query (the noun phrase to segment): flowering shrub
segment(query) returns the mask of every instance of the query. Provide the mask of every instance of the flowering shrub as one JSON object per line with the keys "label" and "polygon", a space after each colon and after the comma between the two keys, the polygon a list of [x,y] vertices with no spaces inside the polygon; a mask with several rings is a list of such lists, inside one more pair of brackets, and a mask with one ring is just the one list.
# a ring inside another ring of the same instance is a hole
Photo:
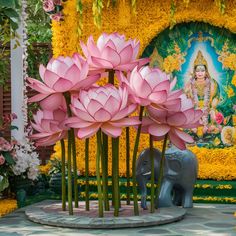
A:
{"label": "flowering shrub", "polygon": [[52,20],[59,21],[63,19],[62,10],[63,9],[62,5],[62,1],[60,0],[43,0],[43,8],[45,12],[49,15]]}
{"label": "flowering shrub", "polygon": [[15,163],[16,155],[14,149],[15,141],[9,141],[2,137],[5,133],[7,131],[10,129],[15,128],[11,126],[11,121],[17,117],[15,115],[7,114],[0,118],[0,192],[2,191],[9,186],[9,182],[8,178],[13,175],[12,168],[12,167]]}
{"label": "flowering shrub", "polygon": [[35,149],[33,145],[27,137],[25,140],[20,142],[14,141],[16,140],[9,141],[2,137],[6,132],[12,129],[16,129],[17,128],[11,125],[12,120],[17,118],[15,114],[8,114],[3,116],[0,120],[0,192],[7,188],[9,185],[9,178],[12,177],[21,175],[21,177],[26,178],[33,180],[37,179],[38,171],[38,164],[39,166],[38,154],[33,150]]}
{"label": "flowering shrub", "polygon": [[16,144],[15,147],[15,154],[17,158],[16,157],[15,163],[12,167],[12,172],[13,170],[14,175],[19,176],[20,174],[23,178],[27,178],[31,180],[35,180],[37,178],[39,170],[38,168],[39,164],[38,153],[34,152],[35,148],[28,138],[26,138],[21,142]]}

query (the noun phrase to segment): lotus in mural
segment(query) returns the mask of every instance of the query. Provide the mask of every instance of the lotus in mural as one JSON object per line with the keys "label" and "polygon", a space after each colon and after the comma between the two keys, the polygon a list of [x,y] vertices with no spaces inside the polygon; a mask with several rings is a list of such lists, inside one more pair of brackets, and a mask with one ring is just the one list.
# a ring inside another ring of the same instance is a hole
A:
{"label": "lotus in mural", "polygon": [[87,88],[93,84],[99,79],[99,75],[88,76],[89,68],[88,63],[80,55],[76,53],[71,57],[63,57],[61,56],[56,59],[52,58],[47,65],[47,67],[40,65],[39,71],[42,82],[36,79],[28,78],[29,86],[33,89],[40,93],[36,95],[29,99],[29,102],[36,102],[44,100],[41,105],[46,109],[54,109],[59,107],[63,102],[63,97],[62,93],[64,93],[68,91],[72,91]]}
{"label": "lotus in mural", "polygon": [[87,42],[87,47],[82,41],[81,45],[84,55],[85,55],[92,70],[108,70],[131,71],[136,65],[141,66],[149,62],[148,58],[141,59],[137,59],[139,49],[140,45],[139,41],[128,39],[130,40],[126,40],[124,35],[121,35],[117,33],[109,34],[103,33],[98,39],[96,44],[93,38],[94,37],[90,36]]}
{"label": "lotus in mural", "polygon": [[96,133],[100,129],[109,136],[116,137],[120,136],[122,131],[122,127],[129,126],[137,125],[141,123],[134,118],[126,118],[137,109],[137,104],[128,104],[128,94],[127,90],[121,88],[117,89],[109,84],[103,87],[93,88],[87,91],[81,91],[79,95],[72,96],[71,109],[75,116],[71,118],[69,118],[67,122],[68,126],[78,129],[77,136],[82,139],[90,137]]}
{"label": "lotus in mural", "polygon": [[64,126],[64,123],[67,117],[67,114],[65,109],[64,108],[60,108],[53,111],[49,110],[38,110],[38,112],[33,116],[34,120],[31,125],[38,133],[33,134],[31,135],[31,139],[36,141],[36,145],[39,146],[49,146],[54,144],[59,140],[60,140],[66,137],[67,131],[68,128]]}

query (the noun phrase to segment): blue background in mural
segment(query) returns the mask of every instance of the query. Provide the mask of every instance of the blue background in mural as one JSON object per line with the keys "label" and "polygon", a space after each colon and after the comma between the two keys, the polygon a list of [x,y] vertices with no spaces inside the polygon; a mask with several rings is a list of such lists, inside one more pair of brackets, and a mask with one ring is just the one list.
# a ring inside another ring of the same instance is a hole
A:
{"label": "blue background in mural", "polygon": [[[196,57],[198,51],[201,50],[208,64],[208,70],[211,77],[215,80],[216,80],[220,88],[221,96],[225,97],[225,93],[224,88],[227,84],[228,78],[227,79],[228,74],[225,69],[222,68],[222,63],[218,61],[218,56],[219,56],[216,52],[216,51],[211,45],[210,39],[202,42],[194,41],[191,42],[191,46],[187,50],[185,58],[185,63],[181,66],[181,70],[172,74],[178,78],[178,82],[177,87],[179,88],[183,88],[186,82],[191,78],[191,74],[193,71],[193,63]],[[198,34],[197,33],[193,34],[192,34],[190,38],[197,38]],[[207,36],[211,37],[213,36],[207,33],[203,33],[203,37]]]}

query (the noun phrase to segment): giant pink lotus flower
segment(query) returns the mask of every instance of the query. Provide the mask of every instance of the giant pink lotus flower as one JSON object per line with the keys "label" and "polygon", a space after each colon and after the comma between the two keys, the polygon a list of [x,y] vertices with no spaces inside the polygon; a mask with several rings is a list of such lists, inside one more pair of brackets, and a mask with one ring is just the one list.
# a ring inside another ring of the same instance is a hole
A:
{"label": "giant pink lotus flower", "polygon": [[[182,129],[187,129],[199,127],[200,123],[199,122],[203,112],[199,109],[195,111],[191,99],[187,99],[187,98],[184,94],[180,97],[181,101],[181,105],[179,110],[169,110],[164,108],[156,107],[155,105],[151,105],[147,107],[148,115],[149,113],[149,118],[144,118],[142,131],[150,134],[160,140],[164,138],[164,136],[168,133],[169,138],[172,143],[180,149],[182,150],[186,148],[185,142],[191,143],[194,141],[191,136],[184,132]],[[178,107],[179,101],[177,98],[176,101]],[[174,101],[173,102],[174,105]]]}
{"label": "giant pink lotus flower", "polygon": [[123,86],[127,87],[131,98],[134,103],[138,103],[142,106],[146,106],[152,103],[158,104],[160,105],[171,101],[176,98],[183,93],[178,91],[174,93],[170,91],[174,85],[174,81],[172,84],[170,81],[170,77],[159,69],[157,68],[150,68],[149,66],[145,66],[138,69],[136,66],[133,70],[126,78],[122,72],[117,73],[118,78]]}
{"label": "giant pink lotus flower", "polygon": [[110,69],[122,71],[130,71],[137,65],[141,66],[149,62],[149,59],[147,58],[137,60],[140,43],[135,40],[130,39],[126,41],[125,36],[117,33],[108,34],[104,33],[98,38],[96,45],[92,36],[90,36],[87,42],[87,46],[81,42],[81,46],[84,54],[85,55],[92,70]]}
{"label": "giant pink lotus flower", "polygon": [[40,110],[34,115],[34,119],[35,123],[32,123],[32,127],[39,133],[32,134],[31,137],[34,140],[36,140],[36,145],[39,146],[49,146],[54,144],[59,140],[63,138],[65,138],[68,128],[64,126],[64,123],[67,118],[67,114],[65,109],[64,108],[60,108],[58,109],[53,111],[47,110]]}
{"label": "giant pink lotus flower", "polygon": [[136,104],[128,105],[128,95],[127,90],[121,88],[117,89],[112,85],[108,84],[107,86],[101,87],[92,88],[87,91],[82,90],[79,95],[73,95],[71,103],[71,109],[75,116],[76,117],[68,118],[67,125],[74,128],[78,128],[77,136],[82,139],[87,138],[93,135],[100,129],[109,136],[116,137],[120,136],[122,131],[122,127],[127,126],[131,126],[140,124],[139,120],[132,118],[127,118],[127,116],[134,112],[137,106]]}
{"label": "giant pink lotus flower", "polygon": [[57,108],[61,105],[63,101],[63,97],[62,93],[69,91],[77,90],[87,88],[89,87],[99,79],[99,75],[88,76],[88,72],[89,68],[88,64],[79,54],[75,54],[71,57],[63,57],[61,56],[55,59],[52,58],[49,62],[46,68],[42,65],[40,65],[39,71],[42,82],[36,79],[28,78],[29,86],[40,93],[29,99],[29,102],[36,102],[44,100],[43,105],[43,109],[53,109]]}

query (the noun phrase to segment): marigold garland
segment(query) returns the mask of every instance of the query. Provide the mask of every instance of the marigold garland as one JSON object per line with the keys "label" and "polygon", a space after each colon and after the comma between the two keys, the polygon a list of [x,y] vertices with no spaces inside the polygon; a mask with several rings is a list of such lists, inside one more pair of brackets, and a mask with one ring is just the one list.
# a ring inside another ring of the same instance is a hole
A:
{"label": "marigold garland", "polygon": [[[96,39],[102,32],[117,32],[125,34],[127,38],[136,38],[140,40],[141,44],[140,56],[144,49],[155,36],[166,28],[169,27],[173,20],[178,24],[178,23],[195,21],[206,22],[215,26],[224,27],[235,33],[236,31],[236,7],[235,9],[236,0],[231,0],[227,1],[227,6],[223,15],[219,10],[219,7],[211,0],[188,1],[188,7],[184,1],[176,1],[176,7],[173,19],[171,19],[170,14],[171,0],[163,1],[150,0],[138,1],[136,8],[136,14],[133,16],[127,13],[131,11],[130,1],[126,0],[117,2],[115,6],[103,9],[102,16],[102,25],[100,30],[94,24],[92,8],[93,0],[88,0],[83,3],[83,31],[80,39],[86,41],[89,35],[93,35]],[[78,28],[78,16],[79,14],[76,9],[76,0],[65,1],[63,11],[65,18],[64,22],[52,22],[53,39],[52,41],[54,56],[65,55],[71,55],[76,51],[79,46],[79,36],[76,32]],[[127,22],[125,24],[123,18],[128,15]]]}
{"label": "marigold garland", "polygon": [[13,200],[7,199],[2,199],[4,200],[0,200],[0,217],[1,217],[12,212],[17,209],[17,201],[12,199]]}
{"label": "marigold garland", "polygon": [[[76,0],[65,1],[63,11],[65,18],[63,22],[52,22],[52,29],[53,33],[52,44],[55,58],[60,55],[71,55],[76,51],[80,51],[79,40],[86,42],[89,35],[93,35],[95,39],[103,32],[118,32],[126,35],[127,38],[135,38],[139,39],[141,44],[140,55],[153,38],[166,28],[175,22],[175,24],[194,21],[205,22],[220,27],[224,27],[236,33],[236,7],[235,9],[236,0],[231,0],[227,1],[227,7],[223,9],[224,15],[219,10],[219,6],[222,10],[222,5],[216,4],[211,0],[187,1],[175,1],[175,10],[174,15],[170,18],[171,4],[172,0],[162,1],[150,0],[138,1],[136,8],[136,14],[131,16],[130,0],[118,1],[115,6],[103,9],[102,16],[102,27],[99,29],[94,25],[92,8],[93,0],[88,0],[83,3],[83,32],[80,37],[78,33],[79,23],[79,13],[76,8]],[[209,149],[194,147],[190,149],[197,154],[199,162],[199,179],[208,179],[227,180],[236,179],[236,146],[225,149]],[[120,175],[124,176],[126,171],[125,156],[125,137],[123,134],[121,139],[120,160]],[[77,144],[78,151],[77,155],[78,161],[78,168],[83,174],[84,170],[84,141],[78,141]],[[95,166],[94,162],[95,158],[96,143],[94,138],[91,139],[90,158],[90,174],[95,175]],[[235,63],[231,63],[235,60],[235,53],[224,58],[224,65],[229,68],[235,67]],[[148,137],[144,135],[140,144],[139,151],[149,146]],[[60,156],[60,145],[56,144],[55,149],[56,153],[52,156]],[[134,140],[135,131],[131,131],[132,140]],[[131,148],[133,145],[133,141],[131,141]],[[109,168],[109,175],[111,173]]]}

